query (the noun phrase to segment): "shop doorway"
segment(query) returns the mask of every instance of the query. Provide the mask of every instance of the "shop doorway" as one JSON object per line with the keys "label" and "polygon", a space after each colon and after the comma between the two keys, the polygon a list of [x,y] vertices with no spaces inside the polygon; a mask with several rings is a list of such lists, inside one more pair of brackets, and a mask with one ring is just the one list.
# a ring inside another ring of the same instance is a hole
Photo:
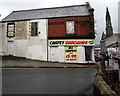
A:
{"label": "shop doorway", "polygon": [[90,46],[86,46],[85,49],[85,57],[86,61],[92,61],[92,47]]}

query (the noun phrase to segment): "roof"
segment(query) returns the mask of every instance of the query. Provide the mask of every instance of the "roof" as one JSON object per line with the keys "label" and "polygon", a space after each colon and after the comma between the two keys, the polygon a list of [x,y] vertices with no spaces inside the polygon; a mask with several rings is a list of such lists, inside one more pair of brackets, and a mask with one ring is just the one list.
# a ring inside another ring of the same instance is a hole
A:
{"label": "roof", "polygon": [[106,36],[107,35],[103,33],[105,32],[103,32],[101,40],[103,40],[107,38],[110,38],[113,36],[120,38],[120,33],[112,33],[114,34],[108,37]]}
{"label": "roof", "polygon": [[9,21],[13,21],[26,20],[41,19],[52,18],[61,17],[76,16],[88,16],[90,15],[89,10],[89,8],[87,4],[83,4],[85,5],[80,5],[68,6],[60,7],[50,8],[36,9],[26,10],[14,11],[2,20],[4,22]]}
{"label": "roof", "polygon": [[106,37],[106,35],[103,31],[102,35],[101,40],[104,40]]}
{"label": "roof", "polygon": [[116,37],[120,38],[120,33],[117,33],[113,35],[117,36]]}

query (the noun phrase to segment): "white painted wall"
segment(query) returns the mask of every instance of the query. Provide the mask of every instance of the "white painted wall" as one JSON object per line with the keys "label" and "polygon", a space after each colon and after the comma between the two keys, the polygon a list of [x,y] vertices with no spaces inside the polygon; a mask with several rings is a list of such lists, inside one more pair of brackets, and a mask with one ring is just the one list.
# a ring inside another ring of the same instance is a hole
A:
{"label": "white painted wall", "polygon": [[48,61],[50,61],[50,55],[51,57],[50,52],[50,46],[48,46]]}
{"label": "white painted wall", "polygon": [[27,55],[26,57],[32,59],[36,59],[40,60],[47,61],[47,29],[48,31],[47,27],[48,23],[46,19],[41,19],[39,20],[32,20],[29,22],[38,22],[38,34],[39,32],[38,36],[33,37],[35,36],[32,37],[31,36],[28,44]]}
{"label": "white painted wall", "polygon": [[[2,39],[3,47],[2,45],[3,51],[6,54],[4,55],[8,55],[10,54],[15,56],[24,57],[31,59],[35,59],[45,61],[47,61],[47,54],[48,56],[48,61],[51,61],[51,49],[49,45],[47,49],[47,41],[48,25],[48,21],[45,19],[41,19],[39,20],[34,20],[28,21],[27,26],[28,26],[27,31],[28,29],[27,34],[28,34],[27,38],[28,39],[22,40],[15,40],[15,38],[13,38],[11,39],[6,37],[7,29],[7,24],[5,23],[3,24],[2,29],[2,34],[3,32],[2,37],[3,37]],[[41,33],[37,36],[31,37],[29,34],[30,34],[29,30],[30,32],[30,22],[38,22],[38,32]],[[77,51],[78,57],[78,63],[86,63],[85,58],[85,50],[84,46],[78,46],[78,53]],[[58,58],[58,62],[65,62],[65,55],[64,46],[60,46],[56,48],[58,49],[58,51],[57,56],[58,54],[57,60]],[[94,62],[94,50],[92,50],[92,59]],[[7,41],[11,40],[14,42],[9,42]]]}
{"label": "white painted wall", "polygon": [[92,51],[92,62],[95,62],[95,58],[94,53],[95,55],[94,51],[95,53],[94,48],[93,46]]}
{"label": "white painted wall", "polygon": [[[87,62],[91,63],[94,63],[95,62],[94,59],[94,46],[92,49],[92,61],[85,61],[85,47],[83,46],[78,46],[77,52],[78,50],[77,55],[78,55],[77,58],[78,61],[75,63],[79,62],[77,63],[89,63]],[[57,57],[59,63],[60,62],[65,62],[65,51],[64,46],[59,46],[54,48],[59,48],[58,49],[58,54],[57,52],[58,55],[58,59]],[[48,48],[48,61],[51,61],[51,49],[49,45]],[[73,63],[71,62],[66,62],[69,63]],[[53,48],[55,47],[51,47]]]}
{"label": "white painted wall", "polygon": [[[2,37],[3,35],[3,50],[5,53],[5,55],[10,55],[8,54],[21,57],[25,57],[31,59],[35,59],[40,60],[47,61],[47,29],[48,31],[47,27],[48,23],[46,19],[41,19],[39,20],[35,20],[27,21],[27,32],[28,36],[27,36],[28,38],[24,40],[23,39],[21,40],[15,40],[15,38],[13,38],[11,39],[6,37],[7,31],[7,24],[4,23],[3,33]],[[38,22],[38,32],[39,32],[41,33],[37,36],[33,37],[30,36],[30,22]],[[14,42],[7,42],[11,40]]]}
{"label": "white painted wall", "polygon": [[58,54],[59,58],[59,62],[65,62],[65,53],[64,46],[59,46],[58,49],[59,47],[58,51],[59,49],[58,53],[59,52]]}
{"label": "white painted wall", "polygon": [[82,46],[78,46],[78,63],[85,63],[85,48]]}
{"label": "white painted wall", "polygon": [[7,34],[6,32],[7,30],[7,25],[8,24],[4,23],[2,25],[2,53],[3,51],[4,55],[8,55],[8,51],[7,44],[8,46],[7,41],[7,36],[6,38]]}
{"label": "white painted wall", "polygon": [[36,37],[34,37],[30,39],[28,45],[29,43],[27,51],[27,56],[26,57],[30,59],[36,59],[40,60],[47,61],[47,40],[43,39],[41,39],[38,37],[34,38]]}
{"label": "white painted wall", "polygon": [[2,55],[2,23],[0,23],[0,55]]}
{"label": "white painted wall", "polygon": [[[27,56],[28,44],[28,40],[14,40],[14,45],[13,54],[14,56],[25,57]],[[10,50],[12,50],[11,48]]]}

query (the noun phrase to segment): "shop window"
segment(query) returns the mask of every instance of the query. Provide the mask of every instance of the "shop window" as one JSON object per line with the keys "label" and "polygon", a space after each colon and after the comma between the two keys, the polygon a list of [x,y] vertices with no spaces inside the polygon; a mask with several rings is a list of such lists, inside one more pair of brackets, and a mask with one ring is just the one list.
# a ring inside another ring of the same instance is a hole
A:
{"label": "shop window", "polygon": [[65,49],[65,61],[68,62],[76,62],[77,60],[77,46],[66,46],[64,47]]}
{"label": "shop window", "polygon": [[86,61],[92,61],[92,47],[90,46],[86,46],[85,49],[85,55],[86,59],[85,57]]}
{"label": "shop window", "polygon": [[31,22],[31,36],[38,36],[38,22]]}
{"label": "shop window", "polygon": [[74,21],[70,20],[72,21],[66,21],[66,33],[69,34],[74,34]]}
{"label": "shop window", "polygon": [[15,35],[15,23],[8,23],[7,26],[7,37],[14,37]]}

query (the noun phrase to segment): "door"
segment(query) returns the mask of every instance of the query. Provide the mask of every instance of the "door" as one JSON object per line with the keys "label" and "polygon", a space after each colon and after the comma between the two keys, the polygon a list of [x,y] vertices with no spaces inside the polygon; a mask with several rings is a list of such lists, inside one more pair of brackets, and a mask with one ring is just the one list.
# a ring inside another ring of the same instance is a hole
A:
{"label": "door", "polygon": [[9,41],[8,44],[8,53],[9,55],[13,55],[13,54],[15,50],[14,46],[14,42],[13,41]]}
{"label": "door", "polygon": [[92,47],[90,46],[86,46],[85,49],[85,55],[86,59],[85,57],[86,61],[92,61]]}
{"label": "door", "polygon": [[58,47],[50,47],[50,53],[51,51],[50,56],[50,61],[54,62],[58,62],[58,57],[59,59],[58,54]]}

